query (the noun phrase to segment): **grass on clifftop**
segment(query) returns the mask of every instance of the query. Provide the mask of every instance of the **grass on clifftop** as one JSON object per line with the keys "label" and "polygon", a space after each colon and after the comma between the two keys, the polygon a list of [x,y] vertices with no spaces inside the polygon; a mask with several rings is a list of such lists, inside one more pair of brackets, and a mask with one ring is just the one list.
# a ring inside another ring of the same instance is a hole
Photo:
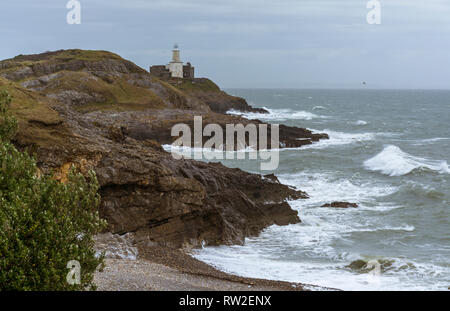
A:
{"label": "grass on clifftop", "polygon": [[[83,113],[87,113],[95,111],[134,111],[172,107],[186,109],[198,108],[203,109],[202,104],[185,95],[197,92],[219,92],[220,88],[209,79],[201,79],[187,80],[181,79],[161,80],[154,77],[140,67],[116,54],[104,51],[66,50],[30,55],[20,55],[8,60],[0,61],[0,75],[35,90],[41,94],[71,104],[73,110]],[[125,66],[130,75],[123,72],[121,65]]]}
{"label": "grass on clifftop", "polygon": [[10,110],[19,120],[41,123],[45,125],[55,125],[61,123],[62,120],[56,111],[55,111],[46,104],[42,102],[42,99],[34,92],[26,89],[11,81],[1,78],[0,79],[0,91],[7,91],[13,99]]}
{"label": "grass on clifftop", "polygon": [[[23,55],[19,55],[13,58],[0,61],[0,74],[10,74],[19,70],[39,64],[55,65],[59,64],[68,63],[72,61],[82,61],[93,62],[107,60],[113,60],[128,64],[133,64],[112,52],[104,51],[72,49],[73,50],[62,50],[51,52],[47,52],[39,54]],[[135,65],[134,71],[139,72],[144,71],[143,69]],[[133,67],[129,65],[129,69]]]}
{"label": "grass on clifftop", "polygon": [[80,112],[103,111],[115,111],[142,110],[150,108],[161,108],[165,106],[163,100],[150,90],[133,85],[121,78],[116,78],[112,83],[108,83],[101,79],[86,72],[78,71],[80,72],[60,72],[61,76],[55,79],[44,92],[48,94],[58,94],[64,91],[69,90],[75,91],[95,97],[100,96],[99,100],[85,104],[77,104],[74,109]]}
{"label": "grass on clifftop", "polygon": [[25,55],[19,55],[13,58],[4,60],[1,62],[13,62],[19,65],[28,66],[38,62],[45,61],[65,61],[69,59],[76,59],[90,61],[98,61],[104,59],[114,59],[124,61],[126,61],[118,55],[108,51],[86,50],[74,49],[72,50],[62,50],[51,52],[47,52],[39,54]]}
{"label": "grass on clifftop", "polygon": [[15,83],[0,77],[0,92],[6,91],[12,96],[12,103],[10,107],[11,113],[17,118],[19,126],[16,138],[20,145],[27,145],[36,144],[42,146],[51,146],[57,144],[63,146],[70,144],[66,137],[69,135],[66,128],[62,125],[63,120],[56,111],[51,108],[47,102],[51,100],[40,96],[34,92],[26,89]]}

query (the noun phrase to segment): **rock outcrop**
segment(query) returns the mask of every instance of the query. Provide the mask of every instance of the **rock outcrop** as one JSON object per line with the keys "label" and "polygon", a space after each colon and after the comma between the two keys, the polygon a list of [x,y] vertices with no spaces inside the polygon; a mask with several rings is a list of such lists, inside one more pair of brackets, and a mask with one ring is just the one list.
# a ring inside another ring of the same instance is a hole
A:
{"label": "rock outcrop", "polygon": [[[96,172],[100,184],[101,204],[101,215],[108,220],[110,233],[132,233],[139,245],[162,245],[178,247],[243,243],[245,237],[258,234],[262,229],[273,224],[284,225],[300,222],[299,218],[286,201],[308,197],[305,193],[280,184],[276,177],[251,174],[216,163],[207,163],[190,160],[176,160],[161,148],[161,144],[173,142],[169,129],[173,124],[191,120],[194,114],[203,115],[205,120],[221,124],[228,122],[257,122],[214,112],[202,96],[189,92],[153,77],[144,70],[112,53],[97,51],[68,50],[18,57],[0,63],[0,90],[8,90],[13,97],[12,110],[19,120],[19,131],[15,141],[17,146],[35,153],[40,170],[45,173],[54,173],[59,180],[64,181],[71,166],[75,166],[83,173],[91,169]],[[286,146],[299,146],[327,137],[301,128],[284,127],[279,133]]]}
{"label": "rock outcrop", "polygon": [[343,202],[331,202],[333,203],[328,203],[321,206],[322,207],[340,208],[357,208],[358,206],[359,205],[355,203]]}
{"label": "rock outcrop", "polygon": [[170,79],[167,82],[191,96],[195,97],[208,105],[210,109],[214,112],[223,114],[231,110],[246,112],[265,113],[269,113],[266,109],[253,107],[248,104],[244,98],[230,95],[220,89],[215,83],[208,79],[204,78],[198,78],[190,80]]}

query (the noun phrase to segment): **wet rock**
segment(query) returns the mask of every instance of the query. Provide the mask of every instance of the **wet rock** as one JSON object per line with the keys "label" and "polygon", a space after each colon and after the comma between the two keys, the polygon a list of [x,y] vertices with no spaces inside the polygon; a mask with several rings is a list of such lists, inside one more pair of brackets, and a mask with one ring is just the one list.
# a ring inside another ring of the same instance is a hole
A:
{"label": "wet rock", "polygon": [[270,174],[264,175],[264,178],[266,178],[276,183],[280,183],[279,179],[274,175],[276,174],[271,173],[273,174]]}
{"label": "wet rock", "polygon": [[191,96],[194,96],[204,102],[210,107],[213,112],[221,113],[225,113],[231,110],[246,112],[262,113],[266,114],[270,113],[266,109],[260,108],[255,108],[251,106],[247,103],[245,99],[235,96],[231,96],[226,93],[222,91],[218,92],[212,91],[195,91],[190,93]]}
{"label": "wet rock", "polygon": [[367,263],[366,261],[360,259],[352,262],[348,265],[346,267],[350,269],[355,271],[359,271],[366,267]]}
{"label": "wet rock", "polygon": [[371,272],[375,273],[379,272],[380,273],[386,272],[388,270],[392,269],[392,265],[393,265],[395,261],[394,260],[384,259],[368,259],[366,260],[360,259],[353,261],[348,265],[345,267],[353,271],[360,273],[367,273]]}
{"label": "wet rock", "polygon": [[358,206],[359,205],[355,203],[343,202],[331,202],[333,203],[328,203],[321,206],[322,207],[340,208],[357,208]]}

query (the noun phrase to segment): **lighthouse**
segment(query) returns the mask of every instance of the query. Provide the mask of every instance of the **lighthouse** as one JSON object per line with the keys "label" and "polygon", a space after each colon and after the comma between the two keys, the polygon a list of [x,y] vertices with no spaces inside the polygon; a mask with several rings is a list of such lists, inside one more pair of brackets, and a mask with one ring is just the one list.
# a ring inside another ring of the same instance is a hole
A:
{"label": "lighthouse", "polygon": [[193,80],[195,79],[195,69],[189,61],[185,66],[183,63],[180,56],[180,50],[177,44],[175,44],[172,53],[172,59],[169,64],[165,65],[154,65],[150,67],[150,73],[160,78],[167,80],[173,78],[181,78]]}
{"label": "lighthouse", "polygon": [[183,62],[181,61],[179,48],[177,44],[175,44],[173,49],[172,52],[172,61],[169,63],[168,68],[173,78],[183,78]]}

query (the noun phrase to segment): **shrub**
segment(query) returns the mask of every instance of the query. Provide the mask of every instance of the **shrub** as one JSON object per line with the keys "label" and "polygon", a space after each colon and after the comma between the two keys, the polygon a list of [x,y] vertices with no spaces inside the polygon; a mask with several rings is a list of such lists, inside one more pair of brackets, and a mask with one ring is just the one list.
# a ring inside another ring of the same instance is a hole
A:
{"label": "shrub", "polygon": [[17,129],[17,122],[15,118],[8,113],[8,109],[11,102],[11,98],[9,94],[4,90],[0,95],[0,141],[7,141],[14,136]]}
{"label": "shrub", "polygon": [[[95,287],[93,283],[93,273],[103,262],[103,255],[99,256],[95,255],[93,236],[105,227],[105,222],[100,219],[98,212],[99,200],[98,185],[95,175],[92,171],[85,177],[71,169],[67,183],[60,183],[51,176],[40,176],[35,160],[25,152],[19,151],[8,141],[13,135],[17,126],[16,120],[8,113],[7,108],[11,100],[5,92],[0,97],[0,290],[82,290]],[[80,284],[70,285],[66,279],[69,272],[67,265],[70,260],[76,260],[81,264]]]}

